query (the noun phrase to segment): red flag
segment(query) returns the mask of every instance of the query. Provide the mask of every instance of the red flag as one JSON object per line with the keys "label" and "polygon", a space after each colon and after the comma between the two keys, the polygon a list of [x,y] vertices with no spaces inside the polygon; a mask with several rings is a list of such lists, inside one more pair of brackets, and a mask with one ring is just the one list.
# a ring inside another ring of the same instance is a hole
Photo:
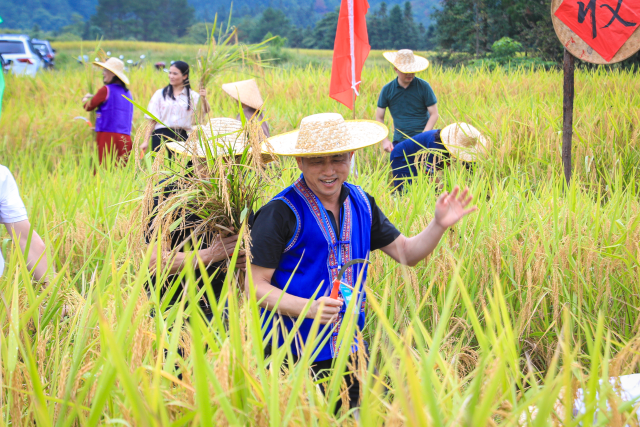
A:
{"label": "red flag", "polygon": [[354,109],[353,90],[357,96],[362,69],[370,50],[365,17],[369,7],[367,0],[342,0],[339,16],[334,48],[330,89],[330,97],[350,108]]}

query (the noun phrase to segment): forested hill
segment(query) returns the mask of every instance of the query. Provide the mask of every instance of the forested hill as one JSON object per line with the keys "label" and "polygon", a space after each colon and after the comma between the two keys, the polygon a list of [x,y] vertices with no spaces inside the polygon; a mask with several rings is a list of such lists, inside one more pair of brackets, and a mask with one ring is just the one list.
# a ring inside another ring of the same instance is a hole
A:
{"label": "forested hill", "polygon": [[0,33],[4,28],[25,30],[33,28],[35,24],[40,28],[47,31],[53,31],[58,30],[65,26],[73,23],[73,15],[76,15],[83,20],[88,20],[96,11],[96,7],[98,0],[0,0],[0,16],[4,21],[0,26]]}
{"label": "forested hill", "polygon": [[[233,15],[240,17],[258,15],[269,7],[282,10],[294,25],[301,27],[308,27],[314,24],[327,12],[334,10],[341,5],[341,0],[265,0],[261,1],[251,0],[233,0]],[[230,7],[232,0],[188,0],[190,4],[194,6],[197,16],[203,20],[211,21],[216,14],[225,16]],[[411,0],[415,21],[424,24],[425,28],[430,21],[430,15],[434,8],[441,0]],[[370,13],[378,9],[380,4],[385,2],[390,9],[395,4],[402,5],[407,0],[369,0]]]}
{"label": "forested hill", "polygon": [[[66,26],[86,20],[96,13],[97,0],[0,0],[0,16],[5,21],[0,26],[0,32],[4,28],[28,30],[36,26],[45,31],[57,31]],[[239,18],[257,16],[269,7],[282,10],[292,23],[299,27],[313,26],[327,12],[335,10],[340,4],[340,0],[234,0],[233,5],[233,16]],[[228,17],[228,12],[231,6],[231,0],[186,0],[194,8],[196,21],[212,21],[216,13],[224,18]],[[171,7],[172,0],[102,0],[101,2],[113,10],[121,9],[124,13],[134,3],[148,9],[156,8],[163,10]],[[438,4],[440,0],[411,0],[416,22],[427,25],[434,5]],[[378,9],[383,0],[369,0],[371,12]],[[389,7],[397,4],[402,5],[405,0],[385,0]]]}

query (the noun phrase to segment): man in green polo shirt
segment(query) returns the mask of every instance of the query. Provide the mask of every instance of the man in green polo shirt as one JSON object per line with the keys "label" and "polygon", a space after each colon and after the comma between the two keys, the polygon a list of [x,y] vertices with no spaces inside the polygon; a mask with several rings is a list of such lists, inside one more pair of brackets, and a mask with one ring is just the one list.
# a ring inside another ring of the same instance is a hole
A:
{"label": "man in green polo shirt", "polygon": [[430,85],[425,81],[414,76],[416,72],[422,71],[428,67],[429,63],[427,59],[413,54],[411,50],[404,49],[396,52],[385,52],[383,56],[393,64],[398,77],[384,86],[379,96],[376,114],[376,120],[383,123],[387,107],[389,109],[393,119],[394,129],[393,143],[387,138],[381,142],[385,151],[391,152],[396,144],[406,139],[434,128],[439,116],[437,108],[437,99]]}

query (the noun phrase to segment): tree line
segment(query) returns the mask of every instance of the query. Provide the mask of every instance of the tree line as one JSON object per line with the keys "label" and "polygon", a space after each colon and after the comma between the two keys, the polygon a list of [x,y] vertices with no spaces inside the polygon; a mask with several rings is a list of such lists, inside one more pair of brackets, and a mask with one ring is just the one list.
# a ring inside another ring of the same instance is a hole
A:
{"label": "tree line", "polygon": [[[189,5],[188,0],[98,0],[96,14],[85,22],[80,15],[73,15],[73,24],[63,27],[60,33],[67,33],[78,38],[91,39],[102,36],[107,39],[114,39],[193,43],[205,43],[208,29],[212,29],[212,22],[193,23],[195,19],[195,9]],[[254,43],[262,41],[267,34],[277,35],[286,39],[287,47],[317,49],[332,49],[338,20],[339,8],[327,12],[313,25],[295,25],[290,17],[281,9],[269,7],[257,16],[245,15],[239,18],[233,18],[231,23],[238,28],[239,41]],[[369,13],[367,19],[370,42],[373,49],[391,49],[408,48],[416,50],[424,50],[429,46],[427,30],[423,24],[416,22],[411,1],[406,1],[402,6],[396,4],[389,8],[385,2]],[[220,9],[217,21],[226,23],[229,13]],[[314,13],[315,3],[311,2],[307,13]]]}
{"label": "tree line", "polygon": [[[243,18],[238,26],[240,38],[253,43],[261,41],[269,33],[286,38],[288,47],[315,49],[329,49],[333,48],[339,13],[339,8],[326,13],[314,26],[303,27],[294,25],[280,9],[268,8],[256,19]],[[394,49],[407,48],[415,50],[423,50],[428,47],[427,30],[423,24],[416,22],[411,2],[407,1],[401,6],[397,4],[389,9],[386,3],[382,2],[377,9],[370,11],[366,18],[370,44],[373,49]]]}
{"label": "tree line", "polygon": [[[431,23],[427,28],[416,19],[412,1],[390,5],[382,1],[368,11],[367,22],[370,44],[373,49],[394,49],[407,48],[419,51],[429,50],[433,59],[446,65],[487,63],[498,64],[518,62],[528,64],[549,66],[561,62],[563,49],[555,34],[550,15],[551,0],[440,0],[431,16]],[[204,43],[212,26],[211,22],[195,22],[195,9],[189,4],[195,0],[98,0],[95,14],[86,20],[80,15],[73,15],[73,23],[60,30],[64,36],[87,39],[96,38],[191,43]],[[280,35],[280,42],[289,47],[315,49],[332,49],[338,20],[339,8],[327,11],[313,24],[306,25],[295,16],[289,16],[281,8],[268,7],[256,16],[248,14],[238,17],[233,16],[231,23],[238,28],[238,40],[250,43],[262,41],[268,35]],[[299,12],[318,13],[318,1],[307,2],[288,0],[287,5],[297,3]],[[219,9],[218,22],[226,21],[230,11]],[[637,56],[627,63],[640,63]]]}

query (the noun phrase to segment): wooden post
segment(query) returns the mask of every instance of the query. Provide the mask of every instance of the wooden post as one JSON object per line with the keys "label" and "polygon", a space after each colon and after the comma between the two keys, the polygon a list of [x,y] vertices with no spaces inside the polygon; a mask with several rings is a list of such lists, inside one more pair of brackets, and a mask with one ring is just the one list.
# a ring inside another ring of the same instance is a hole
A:
{"label": "wooden post", "polygon": [[572,171],[572,162],[571,158],[572,150],[573,121],[574,99],[574,84],[575,58],[565,47],[564,54],[564,75],[563,98],[563,118],[562,159],[564,172],[567,185],[569,187]]}

